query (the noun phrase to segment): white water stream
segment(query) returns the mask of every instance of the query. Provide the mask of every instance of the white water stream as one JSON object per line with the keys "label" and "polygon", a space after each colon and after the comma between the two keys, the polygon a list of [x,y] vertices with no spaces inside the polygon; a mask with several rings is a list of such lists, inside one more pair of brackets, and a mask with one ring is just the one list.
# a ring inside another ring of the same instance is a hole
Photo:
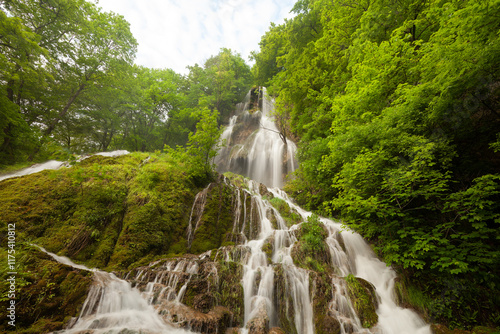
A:
{"label": "white water stream", "polygon": [[89,268],[74,263],[69,259],[49,252],[39,246],[39,248],[44,252],[50,255],[57,261],[81,270],[93,271],[94,275],[94,282],[83,305],[80,317],[67,329],[56,333],[64,334],[114,334],[125,333],[130,334],[134,333],[141,334],[187,334],[192,332],[176,328],[166,323],[138,290],[131,287],[130,283],[117,277],[111,273]]}
{"label": "white water stream", "polygon": [[[68,162],[53,160],[49,160],[49,161],[42,163],[35,164],[29,167],[13,172],[5,174],[0,175],[0,181],[6,179],[28,175],[40,172],[44,170],[55,170],[60,168],[64,166],[69,166]],[[122,155],[129,154],[130,152],[123,150],[116,150],[118,151],[104,152],[100,152],[93,155],[105,156],[110,157],[114,157]],[[80,161],[87,158],[92,155],[84,155],[78,160]]]}
{"label": "white water stream", "polygon": [[[416,313],[411,310],[399,307],[394,300],[394,280],[396,276],[394,270],[378,259],[369,246],[360,235],[347,229],[341,224],[325,218],[320,218],[330,234],[326,241],[329,247],[334,266],[337,268],[339,277],[344,277],[351,274],[364,279],[372,284],[379,299],[379,305],[377,312],[379,319],[378,324],[370,329],[363,328],[355,313],[353,306],[347,295],[345,281],[339,278],[333,278],[332,283],[335,288],[334,298],[330,304],[330,308],[342,325],[342,333],[347,333],[347,328],[354,328],[354,333],[413,334],[431,334],[430,326],[423,321]],[[274,196],[284,199],[292,207],[301,214],[304,220],[311,214],[294,204],[281,189],[272,189]],[[347,251],[343,250],[338,240],[340,234]],[[300,333],[314,333],[308,331],[304,331]]]}

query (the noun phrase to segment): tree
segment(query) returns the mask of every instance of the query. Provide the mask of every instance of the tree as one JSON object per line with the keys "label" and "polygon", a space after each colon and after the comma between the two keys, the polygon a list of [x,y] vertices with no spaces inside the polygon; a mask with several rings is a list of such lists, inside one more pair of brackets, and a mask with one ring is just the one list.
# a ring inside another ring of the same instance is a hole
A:
{"label": "tree", "polygon": [[33,95],[36,87],[43,87],[48,76],[40,61],[47,53],[38,43],[39,37],[23,24],[19,18],[7,16],[4,12],[0,10],[0,85],[1,89],[0,98],[0,138],[1,142],[0,151],[0,159],[2,163],[22,160],[25,152],[31,149],[36,144],[36,139],[29,127],[29,123],[23,115],[21,108],[23,102],[22,94],[29,96]]}
{"label": "tree", "polygon": [[[36,58],[34,54],[24,53],[30,64],[37,64],[39,68],[48,74],[43,82],[46,88],[42,95],[38,90],[16,89],[15,99],[20,107],[20,112],[33,124],[39,124],[39,128],[42,133],[42,139],[30,156],[31,160],[49,138],[59,122],[74,110],[84,92],[113,74],[114,68],[121,63],[132,63],[137,44],[130,32],[128,23],[120,16],[110,13],[103,13],[94,4],[81,0],[40,2],[31,0],[4,1],[4,6],[9,13],[20,20],[37,38],[38,46],[46,50],[42,57]],[[23,80],[19,86],[24,88],[27,80]]]}
{"label": "tree", "polygon": [[219,128],[217,120],[218,118],[218,113],[216,110],[212,111],[208,108],[199,109],[199,120],[196,126],[196,132],[189,135],[189,140],[187,144],[187,154],[193,158],[193,165],[201,167],[200,171],[209,176],[214,170],[213,161],[219,149],[219,139],[221,132]]}
{"label": "tree", "polygon": [[219,123],[227,121],[236,104],[241,101],[250,88],[251,84],[251,73],[249,68],[239,54],[234,54],[230,49],[222,48],[218,55],[210,57],[205,63],[201,82],[205,84],[205,98],[200,100],[200,107],[206,106],[213,110],[217,110],[220,115]]}

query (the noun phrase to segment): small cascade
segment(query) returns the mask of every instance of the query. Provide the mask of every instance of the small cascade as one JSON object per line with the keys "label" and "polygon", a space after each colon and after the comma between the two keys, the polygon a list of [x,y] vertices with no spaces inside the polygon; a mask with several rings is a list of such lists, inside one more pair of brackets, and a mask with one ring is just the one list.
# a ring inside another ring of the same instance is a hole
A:
{"label": "small cascade", "polygon": [[430,333],[429,326],[414,312],[408,309],[402,308],[396,305],[393,294],[394,288],[394,280],[396,276],[395,272],[383,262],[378,259],[368,245],[359,234],[347,231],[343,233],[346,246],[350,258],[354,259],[355,271],[356,276],[360,277],[373,284],[380,299],[379,307],[377,311],[379,318],[378,327],[382,329],[383,333],[394,334],[425,334]]}
{"label": "small cascade", "polygon": [[[243,281],[245,308],[245,324],[249,324],[251,320],[267,323],[274,318],[274,313],[272,299],[274,282],[273,278],[274,272],[267,262],[267,257],[262,248],[265,240],[269,237],[272,232],[272,226],[266,214],[266,208],[264,203],[260,197],[253,195],[252,198],[256,206],[259,221],[261,226],[259,236],[254,240],[249,240],[244,245],[250,249],[250,253],[246,261],[244,261],[244,268]],[[265,324],[259,324],[260,327]],[[256,281],[259,277],[259,282]]]}
{"label": "small cascade", "polygon": [[371,333],[371,331],[363,328],[359,318],[357,315],[351,300],[348,295],[346,284],[344,280],[340,278],[332,278],[332,284],[334,288],[334,297],[329,305],[329,310],[340,323],[341,334],[358,333]]}
{"label": "small cascade", "polygon": [[44,163],[36,164],[32,166],[25,168],[15,172],[6,174],[0,175],[0,181],[6,179],[16,177],[33,174],[45,170],[53,170],[58,169],[65,165],[65,162],[53,160],[51,160]]}
{"label": "small cascade", "polygon": [[44,252],[51,256],[57,261],[81,270],[86,270],[94,272],[94,282],[83,305],[81,313],[78,319],[67,329],[57,333],[64,334],[83,334],[126,333],[171,334],[179,334],[192,333],[185,330],[175,328],[166,323],[156,312],[154,308],[144,299],[139,291],[131,286],[127,281],[120,279],[112,274],[94,269],[90,269],[84,266],[75,264],[65,257],[58,256],[39,247]]}
{"label": "small cascade", "polygon": [[211,185],[210,183],[208,186],[197,194],[193,203],[190,215],[189,223],[187,233],[188,249],[190,249],[195,233],[199,226],[205,206],[206,202],[207,195]]}
{"label": "small cascade", "polygon": [[[332,284],[335,288],[334,297],[329,306],[331,313],[341,322],[344,333],[373,333],[394,334],[431,334],[430,327],[416,313],[411,310],[400,307],[396,303],[393,296],[395,273],[393,269],[378,259],[369,246],[360,235],[347,229],[341,224],[325,218],[320,218],[329,234],[326,240],[337,275],[332,280]],[[373,285],[379,301],[377,311],[379,319],[378,324],[372,330],[363,328],[354,310],[345,289],[345,281],[339,277],[345,277],[348,273],[364,279]],[[271,189],[274,195],[283,199],[302,216],[304,220],[311,214],[294,204],[281,189]]]}
{"label": "small cascade", "polygon": [[[56,170],[62,167],[66,167],[70,166],[69,161],[64,161],[50,160],[43,163],[38,163],[26,168],[24,168],[15,172],[0,175],[0,181],[11,178],[23,176],[32,174],[40,172],[44,170]],[[130,152],[123,150],[116,150],[118,151],[105,152],[101,152],[94,154],[95,155],[110,157],[117,157],[117,156],[129,154]],[[80,157],[78,161],[84,160],[92,155],[85,155]]]}

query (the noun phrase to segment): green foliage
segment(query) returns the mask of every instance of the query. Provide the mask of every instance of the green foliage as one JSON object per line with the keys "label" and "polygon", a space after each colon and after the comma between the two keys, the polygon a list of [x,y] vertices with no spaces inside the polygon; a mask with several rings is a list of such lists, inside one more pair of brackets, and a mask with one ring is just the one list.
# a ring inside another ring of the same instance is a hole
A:
{"label": "green foliage", "polygon": [[[500,5],[498,1],[350,1],[346,3],[319,0],[297,2],[294,10],[297,15],[280,26],[272,26],[262,38],[260,52],[253,55],[256,62],[252,70],[260,82],[270,83],[269,91],[276,95],[278,110],[299,139],[299,168],[285,189],[305,208],[337,216],[373,242],[375,251],[413,280],[427,282],[420,288],[426,299],[436,299],[436,307],[443,304],[439,318],[454,326],[470,327],[477,323],[492,324],[488,314],[499,312],[486,296],[470,313],[463,305],[475,303],[474,293],[484,296],[498,294],[500,267],[498,248],[499,158],[498,142],[499,60],[498,37]],[[460,290],[461,298],[448,298],[446,303],[437,302],[444,286],[456,280],[471,282]]]}
{"label": "green foliage", "polygon": [[180,161],[186,161],[190,169],[190,175],[196,183],[200,186],[214,178],[214,159],[218,152],[220,145],[219,138],[222,132],[219,128],[217,123],[218,111],[211,111],[207,108],[202,108],[198,113],[199,120],[196,126],[196,132],[189,134],[189,140],[185,147],[178,146],[175,150],[165,145],[165,151]]}
{"label": "green foliage", "polygon": [[285,221],[288,227],[292,227],[291,226],[299,223],[302,222],[302,217],[294,210],[288,205],[286,201],[282,199],[277,197],[274,197],[268,201],[278,212]]}
{"label": "green foliage", "polygon": [[325,250],[326,246],[324,243],[325,233],[323,225],[320,221],[318,216],[313,214],[301,225],[301,235],[300,240],[304,242],[302,245],[304,250],[315,252]]}
{"label": "green foliage", "polygon": [[124,17],[102,11],[95,3],[85,0],[56,0],[41,4],[33,0],[3,1],[0,16],[0,89],[0,167],[28,160],[41,161],[61,155],[61,147],[67,154],[124,149],[131,151],[149,151],[160,150],[166,145],[172,148],[186,144],[200,117],[199,110],[206,108],[220,113],[217,120],[220,124],[228,119],[231,112],[251,86],[250,68],[239,54],[224,48],[216,55],[209,58],[202,68],[197,65],[190,67],[190,74],[184,77],[169,69],[150,69],[132,64],[137,44]]}

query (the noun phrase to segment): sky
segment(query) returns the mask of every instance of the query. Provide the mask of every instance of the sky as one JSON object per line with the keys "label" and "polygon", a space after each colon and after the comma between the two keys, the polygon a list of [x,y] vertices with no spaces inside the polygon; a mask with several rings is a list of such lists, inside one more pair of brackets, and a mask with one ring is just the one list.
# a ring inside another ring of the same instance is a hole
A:
{"label": "sky", "polygon": [[297,0],[99,0],[97,5],[107,12],[111,11],[121,15],[130,23],[130,30],[139,43],[135,63],[151,68],[170,68],[181,74],[188,74],[187,65],[191,66],[197,63],[201,66],[210,56],[218,54],[222,47],[228,48],[240,54],[248,64],[252,64],[248,58],[251,51],[258,51],[260,38],[269,29],[271,21],[277,24],[283,23],[285,18],[294,17],[290,11]]}

